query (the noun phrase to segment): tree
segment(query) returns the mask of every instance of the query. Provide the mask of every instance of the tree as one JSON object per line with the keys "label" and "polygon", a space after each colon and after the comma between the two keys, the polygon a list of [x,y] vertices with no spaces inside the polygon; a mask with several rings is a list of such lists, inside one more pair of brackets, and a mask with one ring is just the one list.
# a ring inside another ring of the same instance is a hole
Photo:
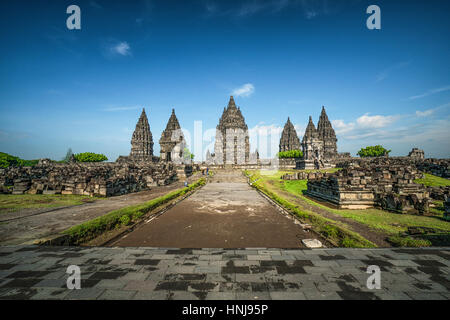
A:
{"label": "tree", "polygon": [[13,156],[6,153],[0,152],[0,167],[6,168],[12,166],[18,167],[21,166],[32,166],[36,165],[39,161],[40,160],[25,160],[21,159],[18,157]]}
{"label": "tree", "polygon": [[75,154],[74,157],[77,162],[98,162],[107,161],[108,159],[105,155],[88,152],[84,152],[84,153]]}
{"label": "tree", "polygon": [[194,154],[191,153],[187,147],[185,147],[183,151],[183,156],[184,160],[193,160],[194,158]]}
{"label": "tree", "polygon": [[359,155],[361,157],[373,157],[388,156],[388,154],[392,151],[386,149],[380,145],[375,145],[377,146],[369,146],[365,148],[361,148],[358,152],[357,155]]}
{"label": "tree", "polygon": [[300,150],[290,150],[286,151],[278,152],[277,155],[279,159],[286,158],[302,158],[303,156],[303,152]]}

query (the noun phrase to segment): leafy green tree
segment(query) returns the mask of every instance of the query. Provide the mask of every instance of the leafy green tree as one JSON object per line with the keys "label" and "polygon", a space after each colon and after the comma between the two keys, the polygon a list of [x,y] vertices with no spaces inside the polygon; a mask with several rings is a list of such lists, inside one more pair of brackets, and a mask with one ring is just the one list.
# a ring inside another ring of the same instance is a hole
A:
{"label": "leafy green tree", "polygon": [[361,157],[375,157],[386,156],[392,151],[386,149],[380,145],[375,145],[377,146],[369,146],[365,148],[361,148],[358,152],[357,155],[359,155]]}
{"label": "leafy green tree", "polygon": [[183,153],[184,160],[193,160],[194,158],[194,154],[191,153],[187,147],[185,147]]}
{"label": "leafy green tree", "polygon": [[286,151],[278,152],[277,154],[278,158],[282,159],[283,158],[302,158],[303,156],[303,152],[300,150],[288,150],[290,151]]}
{"label": "leafy green tree", "polygon": [[75,154],[74,156],[76,161],[79,162],[100,162],[108,160],[108,159],[105,155],[88,152],[84,152],[84,153]]}
{"label": "leafy green tree", "polygon": [[13,156],[6,153],[0,152],[0,167],[6,168],[12,166],[33,166],[37,164],[39,160],[25,160],[21,159],[18,157]]}

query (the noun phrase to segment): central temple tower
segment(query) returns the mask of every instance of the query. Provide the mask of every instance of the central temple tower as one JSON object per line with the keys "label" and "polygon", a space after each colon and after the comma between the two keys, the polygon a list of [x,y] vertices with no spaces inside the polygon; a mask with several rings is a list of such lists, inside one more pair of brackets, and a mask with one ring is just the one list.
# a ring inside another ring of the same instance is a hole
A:
{"label": "central temple tower", "polygon": [[228,105],[224,110],[222,115],[216,128],[216,134],[214,152],[215,150],[215,156],[214,156],[216,164],[241,164],[248,163],[250,150],[248,127],[242,114],[240,108],[236,106],[233,96],[231,96]]}

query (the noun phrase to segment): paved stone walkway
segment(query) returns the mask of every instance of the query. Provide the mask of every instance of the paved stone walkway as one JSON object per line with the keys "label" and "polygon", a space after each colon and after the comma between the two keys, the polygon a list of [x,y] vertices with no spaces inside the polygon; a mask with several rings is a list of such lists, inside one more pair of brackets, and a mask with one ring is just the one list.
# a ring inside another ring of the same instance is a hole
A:
{"label": "paved stone walkway", "polygon": [[314,234],[303,230],[298,221],[289,216],[284,216],[274,206],[248,185],[246,177],[239,171],[217,171],[209,183],[189,197],[176,205],[163,214],[147,221],[130,233],[113,243],[114,246],[125,247],[145,246],[150,247],[175,247],[179,248],[208,247],[228,248],[243,247],[262,247],[295,248],[303,247],[301,240],[318,237]]}
{"label": "paved stone walkway", "polygon": [[[450,248],[400,249],[266,249],[259,248],[239,249],[213,249],[137,248],[6,246],[0,248],[0,299],[219,299],[282,299],[286,300],[309,299],[450,299]],[[78,265],[81,270],[81,290],[69,290],[66,286],[67,277],[66,270],[69,265]],[[370,264],[381,267],[381,289],[367,289],[366,284],[369,274],[365,272]]]}

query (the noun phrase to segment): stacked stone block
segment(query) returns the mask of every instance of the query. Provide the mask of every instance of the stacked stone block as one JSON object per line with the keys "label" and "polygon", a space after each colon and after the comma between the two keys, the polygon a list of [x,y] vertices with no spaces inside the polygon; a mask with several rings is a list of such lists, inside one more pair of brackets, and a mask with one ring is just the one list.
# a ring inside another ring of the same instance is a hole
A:
{"label": "stacked stone block", "polygon": [[414,213],[423,214],[429,211],[429,194],[426,188],[422,185],[413,183],[415,179],[423,178],[423,174],[414,166],[392,164],[383,166],[369,162],[362,165],[351,165],[335,173],[314,179],[309,179],[306,193],[311,196],[325,200],[335,204],[342,208],[360,209],[378,206],[384,209],[404,213]]}
{"label": "stacked stone block", "polygon": [[[73,194],[95,196],[108,196],[119,195],[144,190],[154,186],[168,184],[177,178],[177,171],[172,163],[146,163],[122,162],[120,163],[76,163],[60,164],[56,163],[42,164],[32,167],[12,167],[5,169],[0,169],[0,182],[3,186],[0,190],[12,190],[13,195],[26,193],[35,194]],[[11,185],[13,188],[4,188]]]}

